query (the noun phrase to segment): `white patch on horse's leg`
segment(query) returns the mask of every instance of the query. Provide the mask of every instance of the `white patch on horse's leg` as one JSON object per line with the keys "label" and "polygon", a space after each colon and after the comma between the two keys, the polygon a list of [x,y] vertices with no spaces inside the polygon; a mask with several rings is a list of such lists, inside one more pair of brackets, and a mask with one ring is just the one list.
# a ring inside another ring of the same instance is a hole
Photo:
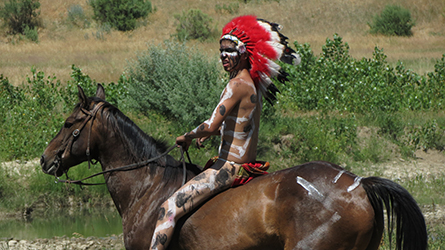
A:
{"label": "white patch on horse's leg", "polygon": [[308,191],[308,195],[312,197],[318,201],[321,202],[324,200],[324,195],[318,191],[318,190],[314,185],[303,178],[299,176],[297,178],[297,183],[301,185],[302,187]]}
{"label": "white patch on horse's leg", "polygon": [[333,181],[333,183],[337,183],[337,182],[342,175],[345,171],[346,170],[341,170],[336,176]]}
{"label": "white patch on horse's leg", "polygon": [[357,177],[359,176],[355,177],[354,182],[354,183],[347,188],[347,191],[350,192],[352,191],[359,186],[361,181],[362,177]]}
{"label": "white patch on horse's leg", "polygon": [[326,240],[325,239],[325,237],[332,225],[341,219],[341,216],[336,212],[335,212],[328,221],[327,221],[314,230],[314,231],[299,242],[298,243],[296,248],[294,249],[315,249],[316,245],[320,241]]}

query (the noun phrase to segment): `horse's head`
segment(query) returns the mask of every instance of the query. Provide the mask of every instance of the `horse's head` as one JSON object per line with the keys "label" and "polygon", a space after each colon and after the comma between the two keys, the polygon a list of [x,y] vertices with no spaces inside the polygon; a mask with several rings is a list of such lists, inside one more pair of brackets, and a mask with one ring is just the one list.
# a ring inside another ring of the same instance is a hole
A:
{"label": "horse's head", "polygon": [[97,112],[103,108],[105,97],[104,89],[99,83],[96,93],[96,97],[87,98],[83,90],[79,85],[78,89],[79,103],[72,114],[67,118],[62,128],[49,144],[45,150],[41,158],[41,164],[43,172],[47,174],[59,176],[68,171],[69,168],[91,159],[95,158],[94,149],[98,140],[96,131],[98,122],[94,123]]}

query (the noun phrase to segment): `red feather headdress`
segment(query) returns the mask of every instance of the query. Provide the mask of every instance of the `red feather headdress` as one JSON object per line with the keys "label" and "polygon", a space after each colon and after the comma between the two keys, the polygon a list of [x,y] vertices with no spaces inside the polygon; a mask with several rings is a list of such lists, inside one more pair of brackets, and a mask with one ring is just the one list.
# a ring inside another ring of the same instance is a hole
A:
{"label": "red feather headdress", "polygon": [[242,16],[235,18],[224,27],[222,33],[221,40],[228,39],[236,43],[240,53],[244,53],[244,48],[249,54],[249,61],[251,66],[250,70],[250,74],[255,84],[270,103],[277,98],[275,93],[279,91],[269,78],[275,77],[282,82],[287,81],[287,75],[275,61],[280,60],[284,62],[296,65],[300,63],[300,57],[294,50],[288,47],[287,37],[279,32],[281,28],[279,24],[269,22],[262,19],[258,19],[254,16]]}

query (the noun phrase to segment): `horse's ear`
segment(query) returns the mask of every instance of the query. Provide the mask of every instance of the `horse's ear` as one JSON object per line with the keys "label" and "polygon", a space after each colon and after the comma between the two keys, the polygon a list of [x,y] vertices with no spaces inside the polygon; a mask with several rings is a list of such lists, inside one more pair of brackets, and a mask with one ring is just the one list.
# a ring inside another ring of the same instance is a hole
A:
{"label": "horse's ear", "polygon": [[81,86],[80,85],[76,86],[78,87],[78,93],[79,101],[82,105],[83,103],[85,107],[87,103],[87,98]]}
{"label": "horse's ear", "polygon": [[103,86],[99,83],[97,87],[96,96],[97,97],[103,100],[105,100],[105,91]]}

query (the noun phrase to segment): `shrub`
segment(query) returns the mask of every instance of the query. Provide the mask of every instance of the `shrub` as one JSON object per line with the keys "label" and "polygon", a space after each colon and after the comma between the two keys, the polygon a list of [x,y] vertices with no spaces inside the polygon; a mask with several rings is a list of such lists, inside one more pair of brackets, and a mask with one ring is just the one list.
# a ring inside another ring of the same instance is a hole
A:
{"label": "shrub", "polygon": [[14,34],[23,34],[31,40],[36,41],[37,32],[37,28],[39,25],[39,21],[38,17],[41,12],[37,11],[40,7],[40,3],[39,0],[9,0],[9,2],[5,2],[3,7],[0,11],[0,16],[5,22],[5,23],[9,29],[9,33]]}
{"label": "shrub", "polygon": [[184,10],[181,15],[177,14],[175,17],[179,23],[176,29],[176,36],[178,40],[183,41],[190,39],[194,39],[205,40],[211,36],[212,32],[211,24],[213,19],[198,9],[191,9],[186,12]]}
{"label": "shrub", "polygon": [[69,24],[82,28],[88,28],[90,25],[90,23],[85,14],[83,9],[80,5],[76,4],[77,5],[72,5],[68,8],[67,15],[67,20]]}
{"label": "shrub", "polygon": [[291,81],[283,85],[277,81],[277,84],[282,93],[279,97],[279,105],[287,109],[300,110],[323,110],[328,111],[335,110],[361,113],[374,112],[394,112],[404,110],[415,110],[444,109],[445,87],[443,81],[445,73],[445,56],[437,62],[435,72],[428,73],[427,76],[421,76],[404,67],[403,63],[399,62],[394,68],[386,60],[386,56],[381,49],[376,47],[372,58],[355,59],[349,55],[349,47],[338,35],[334,35],[334,40],[327,39],[320,56],[315,56],[309,46],[295,43],[296,49],[302,58],[302,63],[297,66],[282,65],[288,73]]}
{"label": "shrub", "polygon": [[32,28],[26,26],[24,30],[23,35],[28,39],[34,42],[38,43],[38,32],[36,27]]}
{"label": "shrub", "polygon": [[192,129],[208,118],[219,100],[219,96],[223,88],[220,71],[218,68],[218,62],[214,59],[210,59],[205,55],[196,50],[187,48],[183,43],[171,42],[165,42],[164,47],[161,45],[149,47],[147,51],[138,56],[136,61],[129,64],[128,69],[130,81],[129,88],[129,95],[133,101],[132,106],[138,111],[147,115],[155,113],[161,114],[167,118],[178,122],[183,129]]}
{"label": "shrub", "polygon": [[216,4],[215,7],[215,11],[221,13],[227,12],[229,14],[234,14],[238,13],[239,9],[239,3],[230,3],[228,4],[222,4],[224,5]]}
{"label": "shrub", "polygon": [[393,35],[400,36],[411,36],[412,34],[411,28],[415,25],[414,21],[412,20],[410,11],[400,6],[392,5],[387,5],[384,9],[380,15],[376,15],[373,20],[373,24],[369,24],[371,29],[370,33],[378,33],[391,36]]}
{"label": "shrub", "polygon": [[277,115],[261,120],[260,137],[261,142],[258,146],[258,157],[266,159],[276,159],[279,154],[280,164],[282,160],[286,162],[285,164],[293,164],[316,160],[322,160],[334,162],[339,162],[341,155],[354,155],[357,150],[357,122],[354,115],[341,115],[333,117],[325,114],[317,114],[312,116],[305,116],[294,118]]}
{"label": "shrub", "polygon": [[136,28],[136,23],[137,19],[144,18],[148,16],[148,14],[152,12],[152,6],[150,1],[140,0],[91,0],[89,4],[93,7],[94,14],[93,18],[103,24],[107,23],[118,30],[125,31],[132,30]]}

